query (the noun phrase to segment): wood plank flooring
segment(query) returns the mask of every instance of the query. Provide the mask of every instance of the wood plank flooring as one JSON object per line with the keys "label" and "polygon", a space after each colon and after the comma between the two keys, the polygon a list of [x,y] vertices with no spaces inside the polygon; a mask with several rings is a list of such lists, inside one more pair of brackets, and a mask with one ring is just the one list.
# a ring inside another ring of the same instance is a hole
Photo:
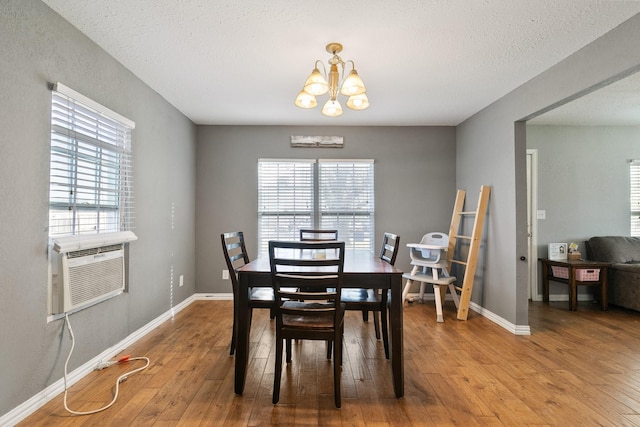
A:
{"label": "wood plank flooring", "polygon": [[[437,324],[433,302],[405,304],[405,398],[394,398],[389,362],[384,358],[383,342],[375,340],[372,322],[364,323],[359,313],[347,312],[342,380],[342,409],[334,408],[331,363],[325,359],[324,343],[302,341],[294,344],[293,363],[284,368],[280,404],[271,404],[274,358],[273,324],[266,310],[255,310],[251,334],[251,352],[244,396],[234,395],[234,358],[228,355],[232,308],[231,301],[197,301],[122,353],[151,358],[151,367],[122,382],[117,404],[103,412],[88,416],[73,416],[65,411],[61,395],[19,424],[29,426],[300,426],[640,426],[640,313],[613,307],[603,313],[595,303],[580,302],[578,312],[569,312],[567,302],[530,303],[531,336],[515,336],[472,311],[467,321],[457,321],[452,301],[445,302],[445,323]],[[68,404],[74,410],[97,409],[112,400],[115,378],[130,367],[125,364],[92,373],[71,388]]]}

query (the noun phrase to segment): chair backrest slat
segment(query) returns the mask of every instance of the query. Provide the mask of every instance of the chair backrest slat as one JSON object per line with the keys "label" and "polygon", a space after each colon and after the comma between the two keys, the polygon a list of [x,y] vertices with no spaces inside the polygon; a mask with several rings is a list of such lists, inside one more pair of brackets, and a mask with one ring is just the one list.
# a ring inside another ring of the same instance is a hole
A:
{"label": "chair backrest slat", "polygon": [[300,229],[300,237],[299,237],[301,241],[338,241],[338,230],[334,229],[325,230],[317,229]]}

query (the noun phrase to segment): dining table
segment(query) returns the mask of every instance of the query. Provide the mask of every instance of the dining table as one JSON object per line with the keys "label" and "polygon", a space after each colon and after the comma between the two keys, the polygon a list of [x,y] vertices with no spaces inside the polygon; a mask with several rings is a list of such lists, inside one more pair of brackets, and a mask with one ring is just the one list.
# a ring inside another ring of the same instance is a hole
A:
{"label": "dining table", "polygon": [[[343,288],[357,288],[380,289],[390,292],[389,323],[390,345],[390,363],[392,372],[394,391],[397,398],[404,397],[403,324],[402,279],[403,272],[383,260],[372,252],[367,250],[346,249],[343,273]],[[236,317],[235,383],[235,393],[239,395],[243,394],[246,378],[250,347],[249,342],[251,319],[249,304],[249,290],[253,287],[272,287],[269,256],[265,254],[237,269],[238,279],[238,292],[235,309]]]}

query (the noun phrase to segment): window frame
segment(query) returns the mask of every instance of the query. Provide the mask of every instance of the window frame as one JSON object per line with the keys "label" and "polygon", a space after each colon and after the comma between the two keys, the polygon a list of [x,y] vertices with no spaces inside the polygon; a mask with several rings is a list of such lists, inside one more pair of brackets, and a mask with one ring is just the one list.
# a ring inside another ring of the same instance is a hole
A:
{"label": "window frame", "polygon": [[49,238],[68,235],[97,234],[108,232],[129,231],[133,229],[133,193],[132,134],[136,123],[62,84],[57,82],[52,88],[51,110],[50,165],[49,207]]}

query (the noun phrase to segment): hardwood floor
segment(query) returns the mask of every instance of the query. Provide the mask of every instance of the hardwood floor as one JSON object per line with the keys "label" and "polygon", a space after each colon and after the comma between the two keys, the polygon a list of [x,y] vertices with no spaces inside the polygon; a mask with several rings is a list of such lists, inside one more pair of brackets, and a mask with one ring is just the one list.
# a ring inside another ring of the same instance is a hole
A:
{"label": "hardwood floor", "polygon": [[[122,383],[117,403],[105,411],[91,416],[72,416],[65,411],[61,395],[19,424],[26,426],[151,426],[261,426],[276,425],[423,426],[640,426],[640,313],[613,307],[603,313],[595,303],[580,302],[578,312],[569,312],[567,302],[531,303],[529,312],[532,336],[515,336],[472,311],[467,321],[456,321],[453,302],[445,302],[445,323],[437,324],[433,302],[405,304],[405,398],[394,398],[389,362],[385,359],[382,342],[375,340],[372,322],[363,323],[360,312],[347,312],[342,380],[342,409],[334,408],[331,363],[325,359],[324,343],[303,341],[294,344],[293,363],[284,368],[280,404],[271,404],[274,363],[273,325],[266,310],[254,310],[249,368],[244,396],[236,396],[233,391],[233,357],[229,355],[232,305],[230,301],[197,301],[122,353],[151,358],[151,366]],[[130,367],[125,364],[94,372],[72,387],[68,401],[73,410],[88,410],[100,407],[112,400],[115,378]]]}

